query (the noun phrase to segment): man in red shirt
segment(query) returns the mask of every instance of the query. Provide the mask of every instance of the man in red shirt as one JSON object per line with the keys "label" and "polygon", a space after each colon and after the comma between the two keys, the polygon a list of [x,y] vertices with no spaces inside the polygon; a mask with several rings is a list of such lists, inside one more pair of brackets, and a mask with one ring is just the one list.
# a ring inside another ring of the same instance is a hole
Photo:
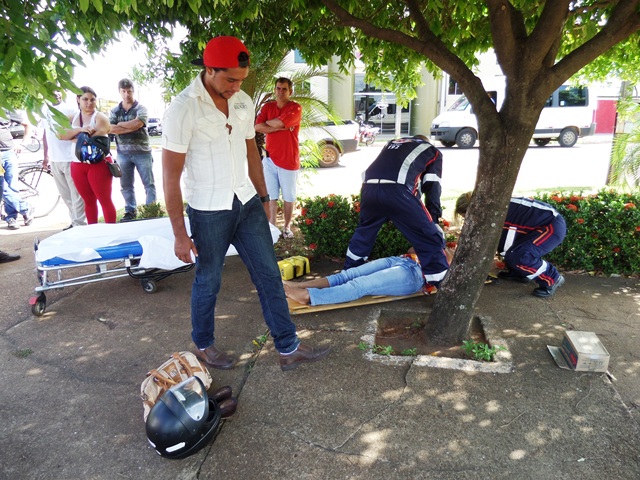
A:
{"label": "man in red shirt", "polygon": [[298,137],[302,115],[302,107],[297,103],[289,99],[292,93],[292,83],[290,79],[283,77],[276,79],[274,94],[277,100],[267,102],[262,108],[256,119],[255,131],[266,134],[266,146],[267,154],[263,161],[263,169],[268,193],[270,198],[267,215],[270,223],[276,225],[277,207],[277,201],[281,191],[284,205],[284,221],[283,236],[288,239],[293,237],[290,227],[297,191],[297,178],[300,166]]}

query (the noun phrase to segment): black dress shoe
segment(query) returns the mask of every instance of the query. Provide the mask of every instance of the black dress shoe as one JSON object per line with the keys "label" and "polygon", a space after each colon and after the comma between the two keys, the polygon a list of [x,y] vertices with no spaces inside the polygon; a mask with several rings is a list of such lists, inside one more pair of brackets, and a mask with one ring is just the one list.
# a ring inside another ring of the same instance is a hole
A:
{"label": "black dress shoe", "polygon": [[502,271],[498,272],[498,278],[503,280],[507,280],[514,281],[521,283],[529,283],[530,281],[527,277],[519,275],[510,270],[505,270],[507,271]]}
{"label": "black dress shoe", "polygon": [[301,343],[293,353],[285,354],[280,353],[279,358],[281,369],[285,371],[291,370],[297,368],[300,363],[311,363],[322,359],[328,355],[331,350],[331,347],[312,347],[305,344]]}
{"label": "black dress shoe", "polygon": [[0,251],[0,263],[6,263],[19,260],[21,258],[20,255],[12,255],[7,253],[3,251]]}
{"label": "black dress shoe", "polygon": [[224,386],[213,392],[214,393],[209,394],[209,398],[213,399],[217,404],[228,398],[232,397],[232,386]]}
{"label": "black dress shoe", "polygon": [[562,286],[565,282],[564,276],[560,275],[554,284],[554,285],[547,287],[539,287],[535,289],[532,294],[535,296],[542,298],[545,298],[553,296],[558,288]]}
{"label": "black dress shoe", "polygon": [[207,365],[216,369],[222,369],[224,370],[234,368],[235,360],[224,352],[218,349],[213,344],[211,346],[203,350],[198,349],[194,351],[195,356]]}
{"label": "black dress shoe", "polygon": [[218,403],[220,410],[221,414],[221,418],[228,418],[232,416],[236,412],[237,408],[237,399],[234,397],[230,397],[225,399]]}

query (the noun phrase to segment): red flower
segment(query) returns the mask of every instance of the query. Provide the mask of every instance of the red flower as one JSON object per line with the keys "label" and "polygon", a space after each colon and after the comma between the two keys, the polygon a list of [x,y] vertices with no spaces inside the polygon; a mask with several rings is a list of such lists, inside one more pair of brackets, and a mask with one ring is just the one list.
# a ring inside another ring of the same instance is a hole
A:
{"label": "red flower", "polygon": [[625,204],[624,203],[624,208],[627,209],[631,209],[636,208],[636,205],[634,203],[630,202]]}
{"label": "red flower", "polygon": [[449,227],[450,225],[450,224],[447,220],[443,219],[441,219],[441,222],[444,227]]}
{"label": "red flower", "polygon": [[563,198],[557,195],[554,195],[549,198],[554,201],[559,203],[563,201]]}
{"label": "red flower", "polygon": [[612,251],[614,252],[612,253],[619,253],[621,251],[620,247],[614,247]]}
{"label": "red flower", "polygon": [[329,208],[333,208],[335,204],[335,202],[333,201],[329,201],[327,205]]}
{"label": "red flower", "polygon": [[566,204],[566,208],[571,210],[574,211],[578,211],[578,207],[576,205],[572,204],[568,204],[567,206]]}
{"label": "red flower", "polygon": [[323,213],[320,214],[320,217],[324,219],[328,217],[328,215],[327,214],[323,212]]}
{"label": "red flower", "polygon": [[634,229],[638,232],[640,232],[640,226],[636,226],[636,229]]}
{"label": "red flower", "polygon": [[302,208],[301,211],[300,215],[303,217],[306,216],[307,213],[307,209],[306,208]]}
{"label": "red flower", "polygon": [[576,220],[578,224],[582,224],[584,223],[584,219],[583,218],[579,218]]}
{"label": "red flower", "polygon": [[309,218],[305,219],[306,226],[307,225],[311,225],[314,221],[312,219]]}
{"label": "red flower", "polygon": [[582,200],[582,197],[580,196],[572,195],[570,198],[570,202],[576,202]]}
{"label": "red flower", "polygon": [[457,242],[453,241],[449,242],[446,242],[446,247],[449,248],[455,249],[457,246]]}
{"label": "red flower", "polygon": [[313,250],[317,249],[317,244],[313,243],[309,245],[309,249]]}

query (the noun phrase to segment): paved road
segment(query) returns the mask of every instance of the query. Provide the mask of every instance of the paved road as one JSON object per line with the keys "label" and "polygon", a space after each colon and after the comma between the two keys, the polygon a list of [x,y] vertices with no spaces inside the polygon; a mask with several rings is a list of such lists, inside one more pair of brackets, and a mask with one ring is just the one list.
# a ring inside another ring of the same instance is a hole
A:
{"label": "paved road", "polygon": [[[609,156],[611,149],[611,136],[598,136],[579,140],[578,144],[572,148],[563,148],[553,144],[543,147],[530,146],[523,162],[516,185],[515,192],[521,194],[531,194],[541,189],[561,189],[586,190],[599,189],[605,185]],[[302,171],[299,192],[299,197],[310,197],[332,193],[348,196],[359,192],[361,183],[361,174],[378,155],[384,143],[379,142],[371,147],[360,147],[358,151],[344,155],[339,166],[333,168]],[[443,189],[442,199],[447,208],[460,194],[473,189],[477,167],[479,148],[470,149],[443,148],[444,166],[442,183]],[[68,216],[64,204],[60,201],[57,207],[47,218],[39,219],[37,223],[41,225],[63,225],[68,222]],[[158,199],[163,201],[161,158],[161,151],[158,146],[154,151],[154,169]],[[113,199],[117,209],[124,209],[124,201],[120,193],[119,183],[114,179],[113,192]],[[144,202],[144,188],[136,174],[136,191],[139,203]],[[33,154],[24,152],[20,160],[25,162],[42,158],[42,151]]]}
{"label": "paved road", "polygon": [[[563,148],[556,144],[551,144],[545,147],[530,146],[525,156],[515,188],[516,193],[529,194],[537,190],[558,188],[579,190],[584,189],[597,189],[605,185],[609,156],[611,149],[611,136],[599,137],[580,139],[577,145],[571,148]],[[300,190],[303,196],[325,195],[329,193],[348,195],[359,191],[362,173],[379,153],[384,143],[379,142],[373,147],[362,147],[356,152],[344,155],[338,168],[320,169],[316,172],[304,172]],[[443,148],[444,163],[442,184],[443,188],[443,199],[456,198],[459,194],[473,189],[477,168],[479,148],[470,149]]]}

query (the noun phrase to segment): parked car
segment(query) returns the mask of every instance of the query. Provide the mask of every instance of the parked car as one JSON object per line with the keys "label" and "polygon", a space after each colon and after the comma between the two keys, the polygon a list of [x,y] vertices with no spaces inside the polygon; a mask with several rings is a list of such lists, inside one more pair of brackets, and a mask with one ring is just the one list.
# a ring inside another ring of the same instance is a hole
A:
{"label": "parked car", "polygon": [[357,150],[359,138],[359,124],[353,120],[343,120],[342,124],[337,125],[333,122],[324,122],[315,127],[304,128],[300,130],[299,139],[301,143],[307,140],[311,140],[317,143],[321,150],[322,157],[319,161],[320,167],[324,168],[333,167],[338,165],[341,155]]}
{"label": "parked car", "polygon": [[157,118],[153,117],[155,118],[149,118],[147,123],[147,127],[149,135],[152,136],[160,136],[162,133],[161,118]]}

